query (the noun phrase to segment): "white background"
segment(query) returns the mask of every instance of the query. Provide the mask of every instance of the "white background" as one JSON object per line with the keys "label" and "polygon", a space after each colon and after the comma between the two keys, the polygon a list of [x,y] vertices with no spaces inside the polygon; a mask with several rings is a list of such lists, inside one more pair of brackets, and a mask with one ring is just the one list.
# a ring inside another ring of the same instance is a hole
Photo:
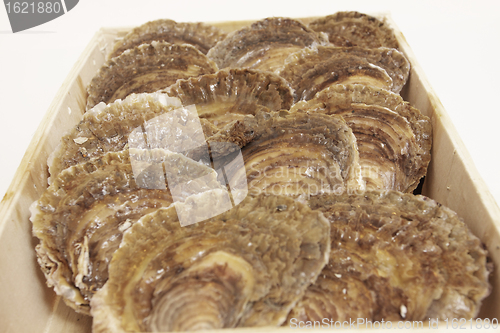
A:
{"label": "white background", "polygon": [[0,199],[5,193],[36,130],[55,95],[74,64],[96,31],[103,26],[135,26],[158,18],[169,18],[178,21],[217,21],[259,19],[271,16],[303,17],[328,15],[340,10],[355,10],[363,12],[390,12],[394,20],[406,37],[429,80],[451,117],[475,164],[496,200],[500,203],[500,130],[499,126],[500,64],[500,1],[486,1],[442,0],[409,2],[405,1],[316,1],[312,0],[296,1],[209,1],[168,1],[150,0],[136,1],[114,0],[80,0],[79,4],[67,14],[43,25],[15,34],[11,32],[5,8],[0,6]]}

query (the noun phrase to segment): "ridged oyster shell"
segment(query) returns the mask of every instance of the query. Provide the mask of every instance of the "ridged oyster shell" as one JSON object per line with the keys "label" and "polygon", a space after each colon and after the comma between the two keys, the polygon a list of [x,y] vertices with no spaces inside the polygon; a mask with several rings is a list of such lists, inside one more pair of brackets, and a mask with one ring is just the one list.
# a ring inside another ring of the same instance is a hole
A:
{"label": "ridged oyster shell", "polygon": [[226,33],[215,26],[199,22],[194,23],[190,22],[176,22],[167,18],[148,22],[131,30],[124,38],[116,42],[113,49],[108,58],[110,59],[119,55],[128,49],[133,48],[142,44],[150,44],[154,41],[162,41],[174,44],[188,44],[192,45],[197,49],[204,54],[219,41],[226,37]]}
{"label": "ridged oyster shell", "polygon": [[289,319],[306,320],[319,320],[316,318],[329,318],[335,321],[363,318],[370,321],[446,319],[453,318],[474,318],[478,313],[481,302],[490,292],[488,277],[490,268],[486,261],[487,253],[478,238],[473,235],[455,212],[426,197],[392,191],[374,191],[358,196],[319,196],[311,199],[310,206],[323,212],[331,223],[331,250],[330,259],[315,283],[307,290],[304,297],[289,315]]}
{"label": "ridged oyster shell", "polygon": [[151,119],[182,107],[179,100],[160,93],[150,94],[132,94],[123,100],[119,100],[108,105],[101,103],[84,114],[82,121],[60,140],[61,142],[50,156],[48,161],[49,171],[52,177],[57,176],[63,169],[89,160],[110,151],[119,151],[124,150],[128,142],[128,135],[136,128]]}
{"label": "ridged oyster shell", "polygon": [[356,136],[360,159],[361,171],[368,189],[392,189],[404,192],[411,192],[417,187],[421,178],[425,176],[430,159],[430,151],[432,143],[432,131],[430,119],[411,106],[398,95],[385,90],[363,85],[356,84],[352,85],[334,85],[318,93],[314,99],[306,102],[299,102],[292,107],[291,112],[298,112],[317,113],[342,116]]}
{"label": "ridged oyster shell", "polygon": [[327,44],[328,42],[324,36],[316,33],[297,20],[279,17],[273,17],[258,21],[249,26],[233,32],[229,34],[226,38],[215,45],[207,54],[209,58],[215,61],[220,69],[228,67],[235,68],[249,68],[262,70],[273,71],[282,65],[285,59],[290,53],[306,47]]}
{"label": "ridged oyster shell", "polygon": [[246,115],[254,115],[261,111],[267,112],[290,108],[293,103],[292,91],[285,80],[273,73],[255,70],[243,69],[226,69],[213,74],[209,74],[178,81],[166,90],[168,95],[179,98],[183,105],[195,104],[200,117],[209,121],[220,129],[232,121],[243,119]]}
{"label": "ridged oyster shell", "polygon": [[[245,165],[248,186],[250,191],[269,193],[299,197],[307,197],[321,193],[341,193],[345,191],[359,191],[364,189],[360,172],[358,151],[355,138],[351,130],[342,118],[318,114],[292,113],[283,112],[272,114],[258,114],[255,120],[258,125],[254,126],[257,130],[252,141],[242,148],[242,153]],[[241,168],[236,171],[241,172]]]}
{"label": "ridged oyster shell", "polygon": [[118,99],[123,99],[133,93],[151,93],[167,87],[176,82],[177,79],[205,74],[214,73],[218,70],[217,65],[191,45],[185,44],[181,45],[154,41],[150,44],[144,44],[125,51],[120,55],[107,61],[101,68],[88,86],[87,111],[101,102],[111,103]]}
{"label": "ridged oyster shell", "polygon": [[374,48],[381,47],[398,48],[399,46],[392,30],[383,22],[372,16],[353,11],[340,12],[320,18],[309,23],[308,27],[315,31],[326,33],[330,42],[336,46],[348,47],[355,46]]}
{"label": "ridged oyster shell", "polygon": [[[240,205],[212,219],[185,227],[181,227],[173,208],[165,208],[143,217],[125,233],[121,247],[115,253],[110,265],[110,277],[106,285],[92,298],[93,332],[154,331],[178,331],[243,326],[263,326],[280,325],[304,291],[315,279],[328,259],[329,245],[329,224],[321,214],[310,210],[307,206],[290,198],[278,196],[249,195]],[[127,267],[138,267],[134,271]]]}
{"label": "ridged oyster shell", "polygon": [[[211,145],[211,152],[213,157],[223,156],[243,146],[253,138],[253,129],[234,122],[229,124],[223,129],[217,129],[205,119],[200,119],[194,106],[183,107],[179,99],[169,97],[165,94],[157,92],[150,94],[132,94],[125,99],[106,105],[102,103],[85,113],[81,122],[60,140],[61,142],[50,156],[48,161],[51,177],[55,176],[64,169],[111,151],[120,151],[127,148],[132,138],[132,147],[144,149],[151,148],[160,148],[182,153],[196,160],[204,159],[207,153],[206,142],[230,142],[234,145]],[[144,140],[141,126],[145,128],[147,141]]]}
{"label": "ridged oyster shell", "polygon": [[372,49],[357,47],[348,47],[318,46],[314,48],[307,48],[293,53],[286,59],[285,64],[277,73],[288,81],[294,91],[295,101],[312,99],[317,92],[330,85],[335,84],[361,83],[378,87],[397,93],[402,89],[409,76],[410,64],[403,54],[395,49],[383,48]]}
{"label": "ridged oyster shell", "polygon": [[[119,246],[123,232],[142,216],[155,211],[161,207],[167,207],[175,201],[184,201],[191,195],[222,187],[218,180],[214,169],[185,157],[180,154],[157,149],[147,150],[131,149],[119,152],[111,152],[85,163],[79,164],[64,170],[55,177],[51,185],[31,208],[32,213],[33,233],[40,241],[36,248],[39,263],[46,277],[49,286],[53,286],[57,294],[61,295],[66,303],[80,312],[89,313],[89,302],[93,294],[103,286],[108,276],[107,267],[113,253]],[[182,191],[172,192],[180,195],[172,197],[171,190],[186,183],[190,186],[182,186]],[[177,181],[166,186],[166,177]],[[160,166],[160,175],[154,167]]]}

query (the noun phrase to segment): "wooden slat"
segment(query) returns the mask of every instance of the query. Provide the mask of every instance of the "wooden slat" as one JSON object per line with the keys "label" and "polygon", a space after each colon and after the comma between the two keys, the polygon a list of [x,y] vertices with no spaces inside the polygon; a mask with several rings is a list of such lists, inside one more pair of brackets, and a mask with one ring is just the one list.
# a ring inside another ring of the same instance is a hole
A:
{"label": "wooden slat", "polygon": [[[45,286],[45,279],[36,261],[34,249],[37,241],[32,237],[29,206],[46,190],[48,177],[47,160],[50,153],[54,150],[63,134],[80,121],[85,108],[86,98],[86,87],[97,70],[104,62],[105,51],[103,47],[102,32],[98,32],[81,55],[58,92],[36,132],[8,189],[0,205],[0,266],[2,270],[0,277],[0,322],[3,329],[6,322],[7,332],[44,332],[51,323],[59,322],[64,316],[54,292]],[[76,322],[80,321],[81,316],[77,315]]]}
{"label": "wooden slat", "polygon": [[409,60],[412,66],[410,77],[405,91],[406,99],[425,114],[431,118],[433,127],[433,145],[431,153],[432,157],[423,189],[423,194],[454,210],[464,221],[468,225],[472,232],[482,240],[488,248],[495,270],[491,276],[491,282],[493,286],[492,294],[484,301],[480,314],[481,318],[499,318],[500,314],[498,304],[500,297],[500,228],[500,209],[477,170],[467,150],[444,107],[435,93],[427,79],[414,54],[403,35],[392,20],[388,16],[386,20],[396,33],[397,38],[401,48]]}

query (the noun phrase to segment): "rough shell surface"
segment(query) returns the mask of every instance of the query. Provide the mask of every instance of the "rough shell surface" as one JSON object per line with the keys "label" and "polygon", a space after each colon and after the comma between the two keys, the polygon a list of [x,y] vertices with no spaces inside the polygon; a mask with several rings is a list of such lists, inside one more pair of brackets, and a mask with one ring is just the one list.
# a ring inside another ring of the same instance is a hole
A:
{"label": "rough shell surface", "polygon": [[233,32],[228,35],[225,39],[218,43],[208,52],[207,56],[216,62],[219,68],[231,67],[234,68],[250,68],[264,70],[273,71],[283,65],[285,59],[290,53],[306,47],[329,43],[324,37],[308,28],[300,21],[288,18],[275,17],[277,18],[268,18],[256,22],[249,26]]}
{"label": "rough shell surface", "polygon": [[[285,65],[277,72],[290,83],[295,92],[295,100],[303,99],[307,100],[312,98],[315,93],[332,84],[353,83],[362,83],[379,87],[399,93],[408,79],[410,68],[410,64],[403,54],[395,49],[383,48],[369,49],[371,48],[351,47],[319,46],[313,49],[308,48],[293,53],[286,59]],[[390,78],[388,80],[382,69]]]}
{"label": "rough shell surface", "polygon": [[[183,186],[183,198],[175,197],[180,201],[185,200],[190,195],[221,187],[217,180],[217,175],[212,168],[178,154],[157,149],[149,150],[130,149],[125,151],[108,153],[95,159],[66,169],[59,174],[37,202],[31,207],[32,213],[33,233],[41,242],[36,248],[39,263],[47,279],[49,285],[54,287],[56,293],[62,296],[66,303],[80,312],[89,313],[89,302],[93,294],[103,286],[108,276],[107,266],[113,254],[120,244],[123,232],[132,225],[142,216],[172,204],[174,200],[169,190],[180,184],[190,182],[189,187]],[[166,179],[175,181],[167,184]]]}
{"label": "rough shell surface", "polygon": [[273,73],[247,69],[226,69],[213,74],[208,74],[193,78],[180,80],[166,90],[168,95],[179,98],[183,105],[195,104],[200,117],[208,120],[216,126],[220,128],[235,120],[242,120],[245,115],[254,115],[260,111],[274,111],[290,108],[293,102],[292,92],[285,80]]}
{"label": "rough shell surface", "polygon": [[340,12],[321,18],[309,23],[308,27],[317,32],[323,32],[327,34],[330,42],[336,46],[348,47],[355,46],[374,48],[381,47],[398,48],[399,46],[392,30],[383,22],[372,16],[353,11]]}
{"label": "rough shell surface", "polygon": [[226,33],[214,26],[199,22],[194,23],[188,22],[177,22],[167,19],[162,19],[148,22],[131,30],[124,38],[116,42],[112,51],[108,57],[110,59],[119,55],[128,49],[133,48],[142,44],[150,44],[154,41],[162,41],[174,44],[188,44],[192,45],[197,49],[204,54],[219,41],[226,37]]}
{"label": "rough shell surface", "polygon": [[432,130],[430,119],[411,106],[398,95],[385,90],[363,85],[356,84],[352,85],[334,85],[318,93],[314,99],[306,102],[299,102],[292,107],[291,112],[316,112],[324,114],[341,115],[352,129],[357,140],[360,157],[361,170],[368,189],[392,189],[404,192],[411,192],[417,187],[421,178],[425,176],[431,156],[432,136]]}
{"label": "rough shell surface", "polygon": [[213,73],[218,70],[217,65],[191,45],[184,44],[180,45],[163,42],[153,42],[149,44],[144,44],[125,51],[120,55],[107,61],[101,68],[92,80],[87,88],[88,93],[87,104],[87,110],[101,102],[111,103],[118,99],[123,99],[133,93],[151,93],[167,87],[176,82],[177,79]]}
{"label": "rough shell surface", "polygon": [[[106,105],[102,103],[85,113],[81,122],[60,140],[61,142],[49,158],[48,164],[51,177],[55,176],[64,169],[111,151],[120,151],[131,145],[136,148],[158,148],[183,153],[188,157],[198,160],[207,154],[207,142],[229,142],[235,145],[219,145],[211,151],[213,156],[222,156],[243,146],[253,138],[253,128],[246,128],[238,122],[233,122],[221,129],[217,129],[205,119],[200,119],[194,107],[183,107],[179,99],[170,97],[162,93],[145,94],[132,94],[125,99]],[[143,132],[148,139],[144,140]]]}
{"label": "rough shell surface", "polygon": [[182,107],[179,100],[160,93],[150,94],[133,94],[122,100],[106,105],[102,103],[85,113],[82,120],[62,138],[60,143],[49,157],[48,164],[51,177],[57,176],[63,169],[91,159],[110,151],[121,151],[127,146],[129,134],[149,120]]}
{"label": "rough shell surface", "polygon": [[242,149],[249,189],[254,191],[299,197],[307,197],[321,193],[341,193],[345,191],[355,191],[364,189],[360,175],[358,151],[355,138],[351,130],[341,117],[331,117],[326,115],[297,113],[289,114],[285,111],[279,113],[258,115],[256,120],[258,124],[254,139]]}
{"label": "rough shell surface", "polygon": [[[314,281],[328,259],[329,245],[329,224],[321,213],[310,210],[307,206],[290,198],[278,196],[249,195],[242,203],[225,213],[214,218],[181,228],[174,210],[167,208],[145,216],[125,233],[122,245],[113,257],[110,266],[110,277],[106,285],[92,298],[93,332],[155,331],[178,331],[243,326],[274,326],[282,324],[287,314],[310,284]],[[138,267],[134,271],[127,267]]]}
{"label": "rough shell surface", "polygon": [[482,300],[489,294],[490,288],[488,281],[489,268],[486,262],[487,253],[479,239],[472,234],[455,212],[426,197],[392,191],[374,191],[358,196],[317,196],[310,201],[311,208],[321,210],[331,222],[331,249],[330,260],[315,283],[307,291],[304,297],[289,315],[289,319],[314,320],[318,318],[330,318],[341,321],[358,318],[365,318],[372,321],[389,320],[417,320],[459,318],[474,318],[477,314]]}

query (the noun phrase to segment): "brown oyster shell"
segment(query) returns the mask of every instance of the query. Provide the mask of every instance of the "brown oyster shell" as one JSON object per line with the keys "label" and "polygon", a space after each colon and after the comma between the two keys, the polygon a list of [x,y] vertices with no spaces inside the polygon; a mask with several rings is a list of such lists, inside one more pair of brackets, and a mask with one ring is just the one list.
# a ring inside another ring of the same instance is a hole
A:
{"label": "brown oyster shell", "polygon": [[[111,152],[90,161],[66,169],[59,174],[37,202],[31,208],[34,235],[40,239],[40,244],[36,248],[39,263],[47,279],[49,286],[53,286],[57,294],[62,296],[67,304],[80,312],[89,314],[89,302],[93,294],[103,286],[108,277],[107,267],[113,253],[119,246],[123,232],[142,216],[155,211],[159,208],[171,205],[174,201],[170,191],[173,187],[190,182],[189,187],[183,186],[184,198],[174,198],[181,201],[194,194],[222,187],[217,180],[217,175],[212,168],[187,158],[180,154],[157,149],[149,150],[132,149],[120,152]],[[175,178],[175,182],[166,184],[166,178],[171,179]],[[153,166],[160,167],[161,176],[157,173]],[[165,168],[167,177],[162,173]]]}
{"label": "brown oyster shell", "polygon": [[289,82],[291,87],[294,91],[294,101],[313,99],[316,93],[332,85],[339,84],[361,84],[368,85],[388,90],[394,90],[396,87],[393,80],[384,67],[380,66],[371,62],[367,55],[374,52],[368,49],[364,56],[338,48],[322,47],[316,48],[306,48],[298,51],[290,55],[286,60],[284,66],[277,71],[279,75]]}
{"label": "brown oyster shell", "polygon": [[330,85],[335,84],[361,83],[387,89],[398,94],[405,84],[409,76],[410,64],[403,54],[395,49],[383,48],[372,49],[357,47],[349,47],[319,46],[313,49],[309,48],[298,51],[292,54],[286,59],[285,64],[278,72],[280,76],[284,77],[291,85],[295,92],[295,100],[309,100],[318,92]]}
{"label": "brown oyster shell", "polygon": [[[243,326],[265,326],[280,325],[304,291],[315,279],[328,259],[329,245],[329,224],[321,214],[290,198],[278,196],[249,195],[242,203],[218,217],[184,227],[180,226],[173,208],[165,208],[145,216],[126,232],[121,247],[115,253],[110,265],[110,277],[106,285],[92,298],[93,332],[153,331],[178,331]],[[127,267],[138,267],[134,271]]]}
{"label": "brown oyster shell", "polygon": [[154,41],[161,41],[173,44],[190,44],[204,54],[218,42],[226,37],[226,33],[215,26],[199,22],[194,23],[190,22],[178,22],[168,19],[161,19],[148,22],[131,30],[124,38],[116,42],[111,53],[107,58],[110,59],[119,55],[128,49],[133,48],[142,44],[150,44]]}
{"label": "brown oyster shell", "polygon": [[311,208],[321,210],[331,222],[331,250],[330,259],[315,283],[307,290],[305,296],[289,314],[289,319],[308,320],[322,320],[316,318],[330,318],[335,321],[363,318],[370,321],[446,319],[451,318],[473,318],[477,315],[481,302],[491,291],[488,281],[489,267],[486,261],[487,253],[479,239],[472,234],[455,212],[426,197],[392,191],[372,191],[359,196],[317,196],[309,202]]}
{"label": "brown oyster shell", "polygon": [[120,55],[107,61],[101,68],[88,86],[87,111],[101,102],[111,103],[118,99],[122,99],[133,93],[151,93],[167,87],[176,82],[177,79],[205,74],[214,73],[218,70],[217,65],[192,46],[186,44],[180,45],[154,41],[150,44],[146,44],[135,47],[124,52]]}
{"label": "brown oyster shell", "polygon": [[334,115],[341,115],[352,129],[357,141],[360,159],[361,171],[368,189],[392,189],[404,192],[411,192],[417,187],[421,178],[425,176],[430,159],[430,153],[432,142],[432,130],[430,119],[411,106],[398,95],[375,87],[353,84],[355,85],[334,85],[318,93],[315,98],[309,101],[295,104],[292,108],[291,112],[311,112]]}
{"label": "brown oyster shell", "polygon": [[250,191],[270,193],[298,197],[307,197],[321,193],[341,193],[345,191],[356,191],[364,189],[361,179],[358,153],[355,136],[342,118],[319,114],[288,113],[283,111],[278,114],[259,114],[254,121],[259,125],[253,127],[257,129],[252,141],[241,149],[245,165],[248,186]]}
{"label": "brown oyster shell", "polygon": [[344,11],[320,18],[309,23],[308,27],[315,31],[326,33],[330,42],[336,46],[345,47],[357,46],[370,48],[385,47],[397,49],[399,46],[393,31],[383,22],[372,16],[353,11]]}
{"label": "brown oyster shell", "polygon": [[254,115],[260,111],[275,111],[283,109],[289,109],[293,103],[292,91],[285,80],[273,73],[247,69],[226,69],[213,74],[208,74],[193,78],[178,81],[166,90],[168,95],[179,98],[183,105],[195,104],[200,118],[209,120],[216,127],[221,128],[233,121],[242,119],[247,115]]}
{"label": "brown oyster shell", "polygon": [[101,103],[84,114],[82,121],[60,140],[62,141],[48,159],[49,173],[54,177],[66,168],[89,160],[110,151],[119,151],[124,150],[128,142],[128,135],[136,128],[149,120],[182,107],[179,100],[160,93],[150,94],[132,94],[124,100],[107,105]]}
{"label": "brown oyster shell", "polygon": [[[165,94],[157,92],[150,94],[132,94],[122,101],[117,101],[108,105],[101,103],[84,114],[82,121],[63,137],[60,144],[49,157],[49,171],[52,178],[66,168],[102,155],[107,152],[124,150],[130,143],[133,148],[145,149],[152,148],[159,148],[181,153],[196,160],[205,159],[207,153],[206,142],[229,142],[235,145],[215,145],[211,152],[214,157],[223,156],[243,146],[253,138],[253,128],[248,128],[238,123],[232,123],[221,130],[216,128],[205,119],[200,119],[193,106],[183,107],[179,99],[169,97]],[[136,133],[143,126],[147,134],[147,142],[142,139],[142,130]],[[130,133],[139,134],[133,136],[131,144]]]}
{"label": "brown oyster shell", "polygon": [[258,21],[249,26],[233,32],[228,35],[225,39],[215,45],[207,54],[209,58],[215,61],[220,69],[228,67],[235,68],[249,68],[262,70],[273,71],[283,65],[285,59],[290,53],[306,47],[328,43],[325,37],[311,30],[298,20],[288,18],[274,17]]}

